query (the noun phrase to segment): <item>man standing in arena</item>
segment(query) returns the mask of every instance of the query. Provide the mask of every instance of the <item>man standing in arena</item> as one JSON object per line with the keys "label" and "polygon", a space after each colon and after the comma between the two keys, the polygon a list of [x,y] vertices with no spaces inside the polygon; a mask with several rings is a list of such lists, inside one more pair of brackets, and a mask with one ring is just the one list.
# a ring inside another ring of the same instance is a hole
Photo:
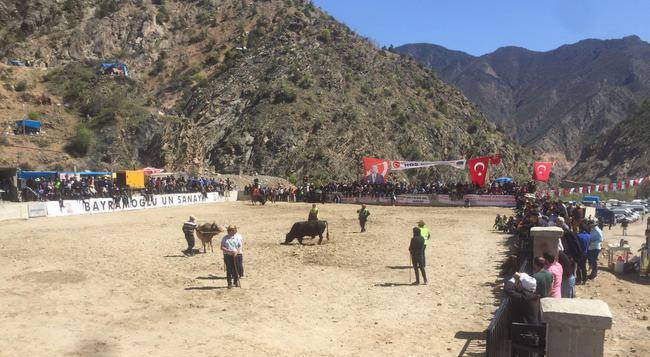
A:
{"label": "man standing in arena", "polygon": [[421,271],[425,286],[428,282],[426,275],[424,264],[424,239],[421,234],[421,230],[417,227],[413,227],[413,235],[410,242],[409,249],[410,254],[413,268],[415,270],[415,274],[416,280],[413,285],[420,285],[419,275],[420,271]]}
{"label": "man standing in arena", "polygon": [[365,227],[368,217],[370,214],[369,210],[367,209],[365,204],[363,204],[360,210],[357,210],[358,216],[359,221],[361,229],[361,233],[366,231]]}
{"label": "man standing in arena", "polygon": [[425,225],[424,221],[420,220],[418,223],[418,227],[420,231],[420,235],[423,237],[424,241],[424,246],[422,256],[422,263],[423,267],[426,267],[426,257],[425,253],[429,238],[430,238],[430,234],[429,230]]}
{"label": "man standing in arena", "polygon": [[312,204],[312,207],[310,211],[309,210],[308,221],[317,220],[318,220],[319,209],[317,208],[316,204]]}
{"label": "man standing in arena", "polygon": [[238,228],[232,224],[227,227],[227,235],[222,238],[221,245],[221,250],[222,250],[227,273],[227,281],[229,289],[233,287],[233,281],[235,286],[240,287],[237,259],[241,249],[241,241],[239,237],[236,233]]}
{"label": "man standing in arena", "polygon": [[182,227],[188,247],[186,250],[182,251],[186,256],[193,256],[193,249],[195,241],[194,232],[197,228],[196,217],[190,216],[188,221],[184,223]]}

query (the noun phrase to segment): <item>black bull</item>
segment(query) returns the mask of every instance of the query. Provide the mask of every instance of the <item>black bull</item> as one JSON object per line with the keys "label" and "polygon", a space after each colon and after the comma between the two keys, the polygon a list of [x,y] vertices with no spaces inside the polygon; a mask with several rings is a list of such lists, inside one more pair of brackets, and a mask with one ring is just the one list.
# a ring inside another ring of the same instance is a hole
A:
{"label": "black bull", "polygon": [[285,243],[283,244],[287,244],[291,242],[296,238],[301,245],[304,237],[309,236],[315,237],[317,234],[319,238],[318,244],[321,244],[323,239],[323,232],[327,231],[326,237],[329,241],[329,234],[328,225],[327,221],[320,220],[316,221],[306,221],[294,223],[290,231],[286,236]]}

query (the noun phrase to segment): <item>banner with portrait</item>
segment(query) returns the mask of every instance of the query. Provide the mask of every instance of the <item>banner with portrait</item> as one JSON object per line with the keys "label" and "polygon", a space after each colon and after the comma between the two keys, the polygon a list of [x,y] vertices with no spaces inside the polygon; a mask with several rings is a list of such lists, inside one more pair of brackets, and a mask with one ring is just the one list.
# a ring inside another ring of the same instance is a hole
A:
{"label": "banner with portrait", "polygon": [[363,164],[364,170],[363,174],[364,178],[364,181],[370,184],[384,184],[386,181],[386,174],[388,173],[390,162],[389,160],[374,158],[363,157]]}

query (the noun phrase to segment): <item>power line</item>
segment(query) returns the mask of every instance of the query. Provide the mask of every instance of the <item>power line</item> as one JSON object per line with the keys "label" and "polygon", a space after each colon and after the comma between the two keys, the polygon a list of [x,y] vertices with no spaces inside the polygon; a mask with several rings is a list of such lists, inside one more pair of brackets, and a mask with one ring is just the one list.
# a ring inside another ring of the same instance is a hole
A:
{"label": "power line", "polygon": [[56,150],[40,148],[35,148],[17,145],[6,144],[5,146],[13,147],[18,148],[26,149],[31,150],[43,151],[47,151],[59,153],[69,155],[65,152],[63,152]]}

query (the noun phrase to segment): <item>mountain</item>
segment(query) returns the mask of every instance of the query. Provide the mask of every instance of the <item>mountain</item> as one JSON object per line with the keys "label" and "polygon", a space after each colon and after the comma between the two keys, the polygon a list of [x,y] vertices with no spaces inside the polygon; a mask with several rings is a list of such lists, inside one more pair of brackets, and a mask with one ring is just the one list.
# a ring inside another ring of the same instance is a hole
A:
{"label": "mountain", "polygon": [[586,40],[545,52],[536,52],[517,47],[503,47],[491,53],[478,57],[434,45],[422,44],[411,44],[394,48],[395,52],[414,58],[435,71],[443,80],[458,87],[493,122],[519,142],[532,147],[547,158],[560,159],[563,173],[567,171],[580,156],[584,147],[592,143],[593,138],[627,118],[630,113],[637,110],[650,93],[650,45],[635,35],[615,40]]}
{"label": "mountain", "polygon": [[[0,58],[32,60],[36,68],[5,68],[4,87],[8,110],[16,117],[31,111],[42,117],[57,135],[38,139],[15,137],[4,141],[6,146],[18,145],[65,150],[66,154],[37,151],[35,166],[73,166],[114,169],[152,165],[174,170],[260,173],[281,176],[309,174],[322,179],[349,179],[356,176],[357,156],[364,154],[394,159],[453,159],[500,152],[508,166],[494,172],[526,176],[532,154],[495,129],[459,90],[442,82],[429,70],[411,60],[376,47],[307,1],[181,0],[17,0],[0,3],[0,44]],[[128,66],[131,78],[114,78],[97,73],[100,61],[122,61]],[[61,115],[29,98],[44,94],[63,107]],[[442,169],[419,172],[426,176],[464,177],[464,172]],[[21,88],[25,98],[16,90],[21,79],[28,82]],[[0,156],[6,163],[15,161],[15,155]],[[55,120],[66,115],[70,120]]]}
{"label": "mountain", "polygon": [[580,158],[569,174],[579,180],[596,178],[606,182],[624,179],[633,179],[648,176],[650,172],[650,99],[648,99],[635,114],[628,119],[618,124],[607,132],[598,137],[584,149]]}

